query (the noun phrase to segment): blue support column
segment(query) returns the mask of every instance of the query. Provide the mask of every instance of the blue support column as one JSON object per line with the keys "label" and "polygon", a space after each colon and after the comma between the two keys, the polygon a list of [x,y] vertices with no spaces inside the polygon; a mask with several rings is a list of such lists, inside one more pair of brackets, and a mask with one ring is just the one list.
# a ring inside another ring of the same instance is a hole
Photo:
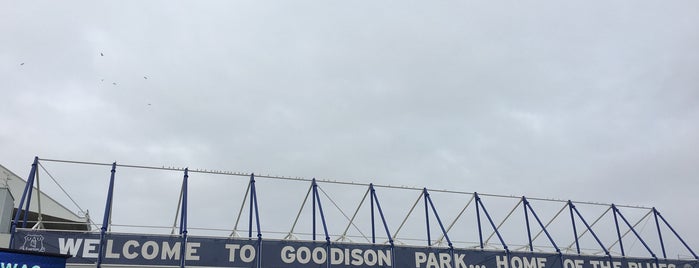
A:
{"label": "blue support column", "polygon": [[386,221],[381,207],[377,196],[374,189],[373,184],[370,184],[371,194],[371,195],[375,202],[385,230],[387,236],[389,240],[389,242],[392,248],[393,248],[394,244],[393,238],[392,238]]}
{"label": "blue support column", "polygon": [[694,257],[695,259],[699,260],[699,256],[693,251],[672,227],[659,212],[654,208],[655,215],[657,215],[673,233],[680,241],[685,247]]}
{"label": "blue support column", "polygon": [[430,206],[437,220],[441,230],[443,234],[447,240],[449,248],[453,250],[453,245],[443,225],[435,207],[429,195],[427,195]]}
{"label": "blue support column", "polygon": [[375,236],[376,238],[375,231],[375,224],[374,205],[374,194],[375,196],[374,190],[373,183],[370,183],[369,187],[371,192],[370,203],[371,211],[370,216],[371,214],[371,223],[372,239],[372,243],[375,244],[376,242]]}
{"label": "blue support column", "polygon": [[[14,237],[19,220],[20,215],[24,212],[23,228],[26,227],[26,216],[29,212],[29,204],[31,200],[31,192],[33,191],[33,187],[34,179],[36,175],[38,163],[38,157],[35,157],[31,166],[31,168],[22,196],[18,205],[17,211],[15,213],[13,221],[11,223],[11,228],[10,247],[14,247]],[[26,198],[26,210],[22,210]]]}
{"label": "blue support column", "polygon": [[312,240],[315,241],[316,239],[316,202],[317,190],[317,186],[315,178],[313,178],[312,183]]}
{"label": "blue support column", "polygon": [[476,212],[478,229],[480,246],[481,249],[485,249],[484,248],[482,233],[482,229],[480,217],[480,209],[478,205],[478,200],[479,202],[480,198],[477,193],[478,192],[474,192],[474,196],[476,200]]}
{"label": "blue support column", "polygon": [[108,191],[103,220],[102,226],[100,232],[100,242],[98,252],[97,268],[100,268],[103,260],[104,250],[105,237],[109,226],[111,214],[113,195],[115,177],[116,167],[117,165],[115,161],[112,166]]}
{"label": "blue support column", "polygon": [[[591,228],[590,226],[582,216],[575,206],[574,206],[570,200],[569,199],[569,204],[571,208],[581,220],[585,225],[587,229],[593,236],[599,245],[603,250],[607,256],[611,256],[609,252],[595,233]],[[576,244],[577,242],[577,233],[576,235]],[[578,251],[579,253],[579,248]]]}
{"label": "blue support column", "polygon": [[453,245],[443,225],[435,207],[426,188],[423,188],[423,193],[425,205],[425,213],[428,241],[428,247],[431,247],[431,239],[429,221],[429,213],[428,206],[430,207],[437,220],[441,230],[444,236],[447,240],[450,249],[453,249]]}
{"label": "blue support column", "polygon": [[653,210],[654,218],[657,230],[660,243],[663,255],[663,258],[667,258],[665,249],[664,242],[661,231],[658,219],[658,215],[656,210],[654,206],[652,209]]}
{"label": "blue support column", "polygon": [[38,172],[38,159],[39,158],[35,159],[36,164],[33,164],[33,165],[32,169],[36,172],[34,172],[32,177],[31,178],[31,183],[27,183],[30,187],[29,191],[27,193],[27,201],[25,204],[25,206],[22,224],[22,228],[26,228],[28,219],[28,215],[30,214],[30,204],[32,199],[31,199],[33,192],[33,185]]}
{"label": "blue support column", "polygon": [[622,237],[620,231],[619,225],[617,217],[617,210],[614,204],[612,204],[614,219],[616,230],[617,234],[622,257],[625,257],[625,253],[623,244]]}
{"label": "blue support column", "polygon": [[579,239],[578,241],[577,230],[573,210],[574,206],[571,200],[568,200],[568,205],[570,213],[571,220],[573,229],[575,242],[577,254],[580,254]]}
{"label": "blue support column", "polygon": [[[626,219],[623,215],[614,204],[612,204],[612,208],[615,214],[615,221],[617,213],[630,229],[643,245],[651,255],[653,258],[657,260],[657,258],[653,251],[650,248],[633,227]],[[618,227],[617,225],[617,229],[618,231]],[[621,238],[620,241],[621,243]]]}
{"label": "blue support column", "polygon": [[531,236],[531,232],[529,220],[527,205],[528,205],[528,202],[524,196],[521,199],[524,204],[523,206],[525,218],[527,232],[529,245],[530,251],[534,252],[533,251],[533,244]]}
{"label": "blue support column", "polygon": [[525,206],[526,207],[531,211],[537,222],[544,232],[555,249],[558,254],[561,255],[561,251],[547,230],[544,224],[543,224],[538,216],[533,209],[528,201],[525,197],[523,197],[523,201]]}
{"label": "blue support column", "polygon": [[184,173],[182,189],[182,204],[180,222],[181,247],[180,250],[180,268],[185,268],[186,263],[187,235],[188,231],[187,230],[187,197],[188,189],[187,191],[188,181],[188,168],[185,168]]}
{"label": "blue support column", "polygon": [[255,176],[253,172],[250,177],[250,199],[249,228],[249,238],[252,238],[253,224],[252,226],[253,218],[254,214],[257,230],[257,236],[260,240],[262,236],[261,234],[259,218],[259,212],[258,210],[257,199],[255,181]]}
{"label": "blue support column", "polygon": [[491,226],[500,240],[501,244],[508,255],[509,257],[509,251],[508,246],[507,246],[493,221],[486,209],[477,193],[473,193],[476,195],[476,207],[480,206],[485,214]]}
{"label": "blue support column", "polygon": [[[371,194],[370,198],[373,198],[372,202],[374,201],[376,202],[376,206],[378,210],[387,236],[389,240],[391,252],[391,257],[392,263],[395,263],[394,245],[394,241],[389,230],[388,225],[385,219],[384,215],[374,188],[372,184],[374,183],[370,184],[370,194]],[[373,220],[373,216],[372,218],[372,227],[374,223]],[[372,216],[373,214],[373,208],[372,210]]]}
{"label": "blue support column", "polygon": [[312,180],[313,196],[314,203],[313,224],[313,238],[315,242],[315,203],[317,200],[318,209],[320,213],[321,219],[323,226],[325,237],[325,239],[328,246],[330,243],[330,239],[323,210],[322,205],[320,201],[320,197],[317,188],[317,184],[315,178]]}
{"label": "blue support column", "polygon": [[257,198],[255,180],[255,176],[253,172],[250,177],[250,207],[249,232],[249,238],[252,238],[252,233],[253,225],[252,227],[253,213],[254,215],[256,224],[257,232],[257,237],[256,254],[257,262],[256,267],[261,268],[261,251],[262,251],[261,247],[262,243],[261,244],[262,237],[260,225],[258,205]]}
{"label": "blue support column", "polygon": [[427,188],[423,188],[423,197],[424,201],[425,217],[426,222],[427,240],[427,246],[430,247],[431,247],[431,237],[429,219],[428,207],[428,203],[429,193],[427,192]]}

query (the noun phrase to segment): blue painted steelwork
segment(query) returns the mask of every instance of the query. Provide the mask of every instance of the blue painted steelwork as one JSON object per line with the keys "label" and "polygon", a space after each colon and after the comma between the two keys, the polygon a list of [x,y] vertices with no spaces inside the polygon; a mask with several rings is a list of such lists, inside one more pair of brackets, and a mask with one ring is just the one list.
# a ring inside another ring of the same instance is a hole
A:
{"label": "blue painted steelwork", "polygon": [[[426,212],[425,217],[429,219],[429,215],[427,213],[427,202],[431,208],[434,215],[437,220],[441,230],[448,243],[449,248],[453,250],[453,245],[444,227],[435,207],[429,194],[429,193],[425,187],[423,191],[426,204],[426,208],[425,206]],[[428,246],[432,246],[430,245],[429,236],[430,232],[429,225],[427,226],[428,240]]]}
{"label": "blue painted steelwork", "polygon": [[660,243],[663,255],[664,260],[665,259],[667,258],[665,250],[664,242],[663,240],[661,231],[660,226],[658,220],[658,215],[659,214],[655,213],[655,208],[651,209],[653,210],[654,218],[657,230]]}
{"label": "blue painted steelwork", "polygon": [[569,208],[571,221],[572,223],[572,230],[573,228],[575,242],[577,254],[581,254],[580,250],[578,236],[577,231],[576,224],[573,212],[573,206],[571,200],[567,200],[569,201],[567,203]]}
{"label": "blue painted steelwork", "polygon": [[695,259],[699,260],[699,256],[695,253],[679,235],[674,229],[665,219],[654,207],[653,210],[654,214],[658,216],[680,241],[691,254],[693,255]]}
{"label": "blue painted steelwork", "polygon": [[[552,245],[555,249],[557,253],[561,254],[561,251],[546,228],[547,227],[543,224],[538,216],[531,206],[529,201],[523,195],[522,199],[525,209],[525,216],[526,214],[527,208],[532,214],[535,218],[537,222],[544,232]],[[530,250],[533,251],[531,236],[529,233],[529,236]],[[527,223],[528,233],[529,231],[529,221],[527,218]]]}
{"label": "blue painted steelwork", "polygon": [[376,242],[375,228],[374,203],[374,197],[373,199],[374,191],[373,184],[370,184],[369,189],[371,193],[370,202],[370,206],[371,212],[370,210],[371,221],[372,241],[373,244],[377,243]]}
{"label": "blue painted steelwork", "polygon": [[317,200],[318,209],[320,213],[321,219],[323,226],[326,241],[329,245],[330,241],[330,237],[327,228],[326,221],[322,207],[319,194],[317,188],[318,187],[315,178],[312,180],[313,210],[313,239],[315,242],[316,238],[315,230],[316,208],[316,202]]}
{"label": "blue painted steelwork", "polygon": [[617,216],[616,209],[612,203],[612,206],[614,214],[614,219],[617,235],[620,248],[622,256],[623,258],[625,255],[625,254],[622,237],[620,230],[618,221]]}
{"label": "blue painted steelwork", "polygon": [[[509,250],[508,247],[505,242],[490,216],[477,193],[474,193],[475,198],[476,202],[476,208],[481,207],[491,225],[491,226],[497,235],[505,251],[509,254]],[[483,248],[482,241],[481,242],[481,248]],[[480,218],[479,220],[479,227],[480,225]],[[478,235],[482,237],[481,233]],[[480,232],[481,228],[479,228]]]}
{"label": "blue painted steelwork", "polygon": [[105,236],[108,229],[112,206],[114,185],[116,169],[117,165],[115,161],[112,166],[108,191],[103,220],[102,226],[100,232],[100,241],[98,251],[98,258],[96,266],[100,268],[103,260],[104,252]]}
{"label": "blue painted steelwork", "polygon": [[[572,202],[569,199],[568,204],[571,210],[571,218],[574,218],[573,217],[572,213],[574,211],[584,224],[589,232],[591,233],[599,245],[603,250],[605,253],[605,255],[610,256],[609,252],[598,237],[591,228],[590,226]],[[578,241],[577,232],[575,234],[576,243],[576,247],[578,245]],[[578,246],[578,254],[580,254],[580,251]],[[575,221],[573,220],[573,225]]]}
{"label": "blue painted steelwork", "polygon": [[[375,200],[376,206],[377,207],[387,236],[389,240],[391,253],[393,253],[395,248],[394,241],[390,233],[388,225],[385,219],[384,214],[380,205],[373,183],[370,183],[369,189],[370,193],[371,204],[372,208],[371,207],[372,214],[371,212],[372,220],[372,243],[375,243],[374,220],[374,210],[373,206]],[[395,263],[395,254],[391,254],[392,262]]]}
{"label": "blue painted steelwork", "polygon": [[526,227],[527,231],[528,240],[529,244],[528,243],[530,251],[534,252],[531,234],[529,219],[527,205],[528,201],[526,201],[526,199],[523,195],[522,200],[524,204],[523,207],[525,218]]}
{"label": "blue painted steelwork", "polygon": [[184,173],[182,188],[182,204],[180,220],[180,234],[181,238],[180,253],[180,267],[185,268],[186,262],[186,256],[187,232],[188,234],[187,227],[187,203],[188,181],[188,168],[185,168]]}
{"label": "blue painted steelwork", "polygon": [[[250,176],[249,191],[250,189],[250,209],[249,226],[248,231],[249,229],[249,238],[252,238],[252,226],[253,214],[254,212],[257,231],[257,240],[258,242],[256,247],[257,251],[256,253],[259,258],[261,251],[261,245],[262,237],[260,225],[258,205],[257,198],[255,182],[255,176],[253,172]],[[260,268],[262,263],[258,261],[256,267]]]}
{"label": "blue painted steelwork", "polygon": [[[451,263],[452,267],[457,267],[456,260],[459,255],[463,259],[463,255],[455,254],[455,250],[451,240],[446,231],[430,195],[427,188],[422,188],[421,195],[413,206],[410,211],[420,202],[419,198],[424,198],[425,212],[425,222],[426,224],[428,249],[433,250],[447,250],[444,248],[429,249],[434,245],[431,244],[430,211],[432,211],[438,222],[440,228],[449,245],[449,255],[451,255]],[[32,194],[34,181],[38,179],[37,172],[39,158],[35,157],[20,203],[19,208],[14,217],[12,225],[11,247],[17,247],[14,243],[14,236],[18,225],[21,213],[25,213],[22,227],[26,227],[27,217],[29,213],[29,203]],[[116,161],[112,166],[110,182],[105,209],[105,214],[99,236],[99,246],[97,260],[97,267],[99,267],[105,262],[109,263],[107,259],[103,259],[105,241],[114,237],[114,234],[107,234],[110,223],[111,212],[113,201],[113,191],[116,168]],[[187,244],[188,240],[187,221],[187,199],[188,201],[187,189],[189,173],[189,169],[185,167],[182,185],[182,195],[180,200],[182,204],[180,212],[180,255],[178,260],[181,268],[186,267]],[[253,213],[256,221],[257,235],[256,255],[258,259],[262,259],[263,253],[262,244],[269,241],[263,241],[260,225],[260,220],[256,188],[256,178],[255,174],[250,174],[249,194],[250,208],[249,206],[250,213],[248,233],[251,240],[253,229]],[[382,246],[376,245],[376,238],[375,209],[378,209],[384,228],[389,240],[391,253],[391,259],[395,261],[395,254],[401,254],[403,253],[395,253],[401,250],[401,246],[396,247],[396,252],[394,252],[394,237],[390,235],[389,228],[375,190],[376,186],[370,182],[368,192],[370,194],[371,212],[371,224],[372,232],[371,247],[379,248]],[[309,194],[312,193],[313,211],[312,210],[313,221],[313,240],[316,241],[316,215],[318,209],[319,210],[325,236],[325,249],[326,254],[331,253],[331,243],[325,216],[321,203],[317,181],[314,178],[311,182],[311,186],[304,201],[304,205]],[[562,260],[564,256],[547,229],[548,224],[544,225],[534,210],[530,202],[524,196],[520,198],[524,206],[524,216],[526,225],[529,251],[533,254],[534,248],[533,240],[537,238],[532,238],[529,214],[530,211]],[[473,197],[476,201],[476,213],[480,243],[480,250],[484,249],[484,245],[482,231],[482,225],[480,216],[482,209],[495,233],[498,237],[506,254],[507,259],[511,256],[510,251],[501,234],[490,215],[478,193],[473,193]],[[600,239],[575,206],[572,201],[568,200],[566,204],[570,212],[571,224],[572,224],[577,252],[580,256],[580,247],[576,224],[575,214],[582,221],[607,256],[611,257],[609,250],[605,248]],[[653,252],[621,212],[616,205],[612,204],[610,208],[613,210],[616,230],[620,245],[622,257],[626,257],[626,253],[624,247],[620,230],[618,217],[621,217],[623,221],[643,244],[653,257],[657,263],[658,259]],[[654,215],[659,238],[663,253],[663,258],[667,259],[664,243],[660,226],[660,221],[664,222],[667,226],[693,256],[699,261],[699,258],[656,209],[652,208]],[[330,257],[327,257],[325,265],[330,267]],[[261,267],[261,262],[255,262],[256,267]],[[125,166],[129,167],[144,168],[139,166]],[[565,205],[559,212],[564,212]],[[267,176],[260,176],[264,178],[274,178]],[[248,244],[255,241],[246,240]],[[241,212],[245,206],[241,205]],[[457,252],[464,250],[458,248]],[[516,205],[510,213],[516,209]],[[332,244],[334,248],[338,244]],[[483,196],[494,196],[488,194]],[[551,222],[559,215],[557,214]],[[698,265],[692,268],[699,268]],[[444,255],[440,255],[440,263],[442,256]],[[198,238],[192,237],[193,240]],[[385,250],[387,246],[383,246]]]}
{"label": "blue painted steelwork", "polygon": [[[14,235],[18,224],[19,218],[21,213],[24,212],[24,216],[23,221],[22,228],[26,228],[26,218],[29,213],[29,204],[31,200],[31,193],[33,190],[34,179],[36,175],[39,158],[35,157],[33,162],[31,168],[22,196],[13,220],[11,223],[11,228],[10,247],[14,246]],[[25,201],[26,197],[26,209],[23,210],[22,207]]]}
{"label": "blue painted steelwork", "polygon": [[[616,206],[613,203],[611,206],[615,216],[615,221],[617,213],[634,234],[640,241],[649,253],[651,254],[652,258],[657,259],[657,257],[647,244],[642,238],[636,231],[633,227],[626,219]],[[620,243],[621,246],[621,239],[619,239]],[[617,227],[618,229],[618,224]]]}
{"label": "blue painted steelwork", "polygon": [[[38,159],[35,159],[35,161],[32,165],[33,171],[34,169],[33,176],[31,176],[31,183],[28,182],[27,184],[30,185],[30,189],[27,193],[27,201],[25,204],[25,208],[24,210],[25,212],[23,216],[22,228],[26,228],[28,214],[29,216],[31,199],[33,192],[33,186],[35,179],[38,175],[38,171],[37,169],[38,163]],[[19,207],[21,208],[21,204]]]}
{"label": "blue painted steelwork", "polygon": [[[479,244],[481,249],[484,249],[484,246],[482,234],[482,229],[480,215],[480,208],[478,204],[476,204],[476,209],[477,223],[479,236],[479,240],[480,244]],[[475,197],[477,201],[479,198],[477,193],[474,193],[474,197]]]}
{"label": "blue painted steelwork", "polygon": [[257,237],[259,241],[262,237],[260,225],[259,214],[257,199],[256,189],[255,182],[255,176],[253,172],[250,177],[250,198],[249,229],[248,227],[249,233],[249,238],[252,238],[252,234],[253,226],[252,227],[253,216],[254,214],[256,224],[257,232]]}
{"label": "blue painted steelwork", "polygon": [[431,236],[429,220],[428,201],[427,197],[428,195],[427,188],[423,188],[422,197],[423,195],[424,202],[425,216],[426,224],[427,244],[428,247],[431,246]]}
{"label": "blue painted steelwork", "polygon": [[[372,229],[374,228],[373,225],[374,225],[373,212],[374,211],[373,204],[374,200],[376,202],[376,206],[379,212],[385,231],[390,243],[391,247],[395,246],[394,245],[394,241],[390,234],[389,228],[384,216],[384,214],[381,207],[377,196],[373,184],[370,184],[370,190],[372,201]],[[372,240],[372,243],[375,243],[375,235]]]}

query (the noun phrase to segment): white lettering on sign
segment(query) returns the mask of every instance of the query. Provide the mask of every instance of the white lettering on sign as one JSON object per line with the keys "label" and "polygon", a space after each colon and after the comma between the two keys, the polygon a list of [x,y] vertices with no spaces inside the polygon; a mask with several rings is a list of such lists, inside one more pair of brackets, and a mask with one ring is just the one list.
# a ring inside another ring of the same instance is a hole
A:
{"label": "white lettering on sign", "polygon": [[513,256],[509,257],[509,262],[507,256],[496,256],[496,264],[497,268],[545,268],[546,258],[534,257],[525,257]]}
{"label": "white lettering on sign", "polygon": [[[109,238],[106,242],[104,257],[110,259],[118,259],[122,257],[131,260],[141,258],[148,260],[160,259],[161,260],[179,260],[181,255],[180,242],[171,243],[166,241],[159,243],[155,241],[146,241],[142,244],[136,240],[127,240],[121,247],[121,251],[114,247],[114,241]],[[93,258],[98,258],[100,241],[97,239],[88,239],[58,238],[59,253],[74,256],[72,257]],[[195,261],[201,258],[196,254],[202,243],[187,242],[186,247],[186,260],[191,260]],[[252,261],[255,255],[254,247],[247,245],[252,248],[244,246],[241,252],[241,259],[247,262]]]}
{"label": "white lettering on sign", "polygon": [[581,260],[566,259],[563,261],[564,267],[565,268],[583,268],[583,264],[584,262],[585,261]]}
{"label": "white lettering on sign", "polygon": [[[676,264],[658,263],[659,264],[653,263],[645,263],[645,267],[643,264],[644,263],[636,262],[629,262],[628,264],[628,268],[676,268]],[[618,267],[613,267],[616,268]]]}
{"label": "white lettering on sign", "polygon": [[429,268],[465,268],[467,267],[464,260],[465,254],[454,253],[452,258],[452,254],[448,253],[435,253],[415,252],[415,268],[422,268],[420,267]]}
{"label": "white lettering on sign", "polygon": [[235,262],[237,256],[244,262],[249,263],[254,260],[256,254],[256,250],[254,246],[250,245],[245,245],[241,246],[236,244],[225,244],[225,248],[229,250],[229,262]]}
{"label": "white lettering on sign", "polygon": [[[329,260],[331,265],[364,266],[392,266],[391,250],[359,249],[348,249],[330,248],[330,253]],[[312,263],[317,264],[323,264],[328,262],[328,253],[326,247],[316,247],[312,249],[304,246],[296,248],[292,246],[284,246],[281,251],[281,258],[282,262],[289,264],[295,263],[304,264]]]}

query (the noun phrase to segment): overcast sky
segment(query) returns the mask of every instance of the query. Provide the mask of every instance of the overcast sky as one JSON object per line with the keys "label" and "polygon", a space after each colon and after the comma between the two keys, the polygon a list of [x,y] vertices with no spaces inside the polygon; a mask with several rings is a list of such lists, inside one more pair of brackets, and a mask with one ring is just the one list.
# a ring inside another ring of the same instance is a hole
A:
{"label": "overcast sky", "polygon": [[[398,185],[657,207],[690,243],[699,248],[699,209],[699,1],[684,1],[292,1],[266,2],[252,1],[0,1],[0,163],[25,177],[33,157],[160,166],[171,166]],[[150,189],[147,196],[126,190],[130,200],[159,199],[162,186],[146,179],[140,189]],[[98,192],[93,199],[77,198],[92,211],[101,211],[105,193]],[[69,192],[83,193],[87,184],[58,173],[56,177],[74,186]],[[99,187],[105,188],[109,168],[97,170]],[[180,174],[174,174],[171,197],[177,198]],[[305,193],[303,188],[291,202],[298,204]],[[285,189],[270,187],[270,193]]]}

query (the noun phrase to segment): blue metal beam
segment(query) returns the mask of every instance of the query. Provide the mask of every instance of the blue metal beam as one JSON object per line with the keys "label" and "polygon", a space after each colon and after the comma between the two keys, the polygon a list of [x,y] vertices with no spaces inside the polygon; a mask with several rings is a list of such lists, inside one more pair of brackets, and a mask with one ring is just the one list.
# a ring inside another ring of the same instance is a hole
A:
{"label": "blue metal beam", "polygon": [[619,226],[617,214],[617,211],[614,205],[612,204],[614,219],[617,235],[620,248],[622,256],[623,258],[625,255],[625,254],[622,237]]}
{"label": "blue metal beam", "polygon": [[[377,196],[374,189],[373,184],[370,184],[370,188],[372,197],[375,200],[383,225],[390,244],[392,249],[394,246],[394,241],[390,234],[390,232],[381,207]],[[372,224],[373,226],[373,222],[372,220]]]}
{"label": "blue metal beam", "polygon": [[330,244],[330,240],[329,233],[328,233],[326,221],[322,207],[319,194],[317,188],[318,187],[315,178],[312,180],[313,194],[314,205],[313,222],[314,222],[313,227],[313,238],[315,241],[315,203],[317,200],[318,209],[320,213],[321,219],[323,226],[325,237],[325,239],[328,245]]}
{"label": "blue metal beam", "polygon": [[[591,228],[590,226],[577,209],[570,199],[568,202],[571,211],[574,211],[584,224],[589,232],[591,233],[601,248],[602,248],[606,255],[610,256],[609,252],[598,237]],[[578,240],[577,236],[577,232],[575,237],[576,241],[576,247],[577,245]],[[578,254],[580,254],[579,247],[578,249]],[[570,217],[573,217],[572,213]],[[574,219],[573,222],[574,224]]]}
{"label": "blue metal beam", "polygon": [[[429,202],[429,206],[431,207],[432,211],[435,216],[437,220],[441,230],[448,243],[449,248],[453,250],[453,245],[444,227],[437,211],[426,188],[423,189],[426,202]],[[428,225],[428,236],[430,232]],[[426,218],[428,218],[428,216],[426,213]],[[429,240],[428,243],[430,243]]]}
{"label": "blue metal beam", "polygon": [[[485,214],[488,220],[499,239],[505,251],[509,254],[509,249],[493,221],[486,209],[477,193],[474,193],[474,194],[476,201],[476,207],[478,208],[480,204],[480,206]],[[481,242],[481,248],[483,248],[482,241]],[[480,219],[479,221],[479,227],[480,225]]]}
{"label": "blue metal beam", "polygon": [[523,196],[522,198],[525,208],[528,208],[530,212],[531,211],[537,222],[540,226],[555,249],[557,253],[562,254],[561,251],[547,230],[544,224],[542,223],[540,219],[531,206],[528,200]]}
{"label": "blue metal beam", "polygon": [[429,217],[428,202],[429,194],[427,190],[427,188],[423,188],[423,197],[424,201],[425,217],[426,222],[427,242],[427,246],[430,247],[431,245],[431,234],[430,230]]}
{"label": "blue metal beam", "polygon": [[104,246],[106,233],[108,229],[110,217],[111,217],[111,212],[113,201],[113,196],[114,186],[116,167],[116,161],[112,165],[112,166],[108,191],[103,220],[102,226],[100,232],[100,241],[98,253],[97,267],[100,268],[103,260],[104,250]]}
{"label": "blue metal beam", "polygon": [[[654,253],[649,247],[646,243],[636,231],[633,227],[626,219],[623,215],[613,203],[611,206],[613,210],[615,217],[615,222],[617,213],[634,234],[640,241],[651,255],[653,258],[657,259],[656,255]],[[620,242],[621,244],[621,240],[620,238]],[[617,228],[618,230],[618,225]]]}
{"label": "blue metal beam", "polygon": [[181,247],[180,250],[180,267],[185,268],[186,263],[187,235],[188,231],[187,230],[187,213],[188,181],[188,168],[185,168],[184,173],[182,188],[182,204],[180,222]]}
{"label": "blue metal beam", "polygon": [[685,247],[694,257],[695,259],[699,260],[699,256],[695,253],[694,252],[679,235],[658,211],[654,208],[653,209],[654,213],[658,216],[680,241]]}
{"label": "blue metal beam", "polygon": [[[27,181],[26,185],[19,203],[13,220],[11,224],[11,228],[10,247],[14,246],[14,236],[18,223],[20,215],[24,212],[23,228],[26,227],[26,217],[29,212],[29,204],[31,200],[31,192],[33,191],[33,187],[34,179],[36,175],[38,163],[38,157],[35,156],[31,168]],[[26,210],[22,210],[26,198],[27,203]]]}
{"label": "blue metal beam", "polygon": [[663,258],[667,258],[665,248],[663,239],[660,227],[658,220],[658,214],[654,212],[656,212],[655,208],[651,209],[653,210],[654,218],[657,230],[660,243],[663,255]]}

